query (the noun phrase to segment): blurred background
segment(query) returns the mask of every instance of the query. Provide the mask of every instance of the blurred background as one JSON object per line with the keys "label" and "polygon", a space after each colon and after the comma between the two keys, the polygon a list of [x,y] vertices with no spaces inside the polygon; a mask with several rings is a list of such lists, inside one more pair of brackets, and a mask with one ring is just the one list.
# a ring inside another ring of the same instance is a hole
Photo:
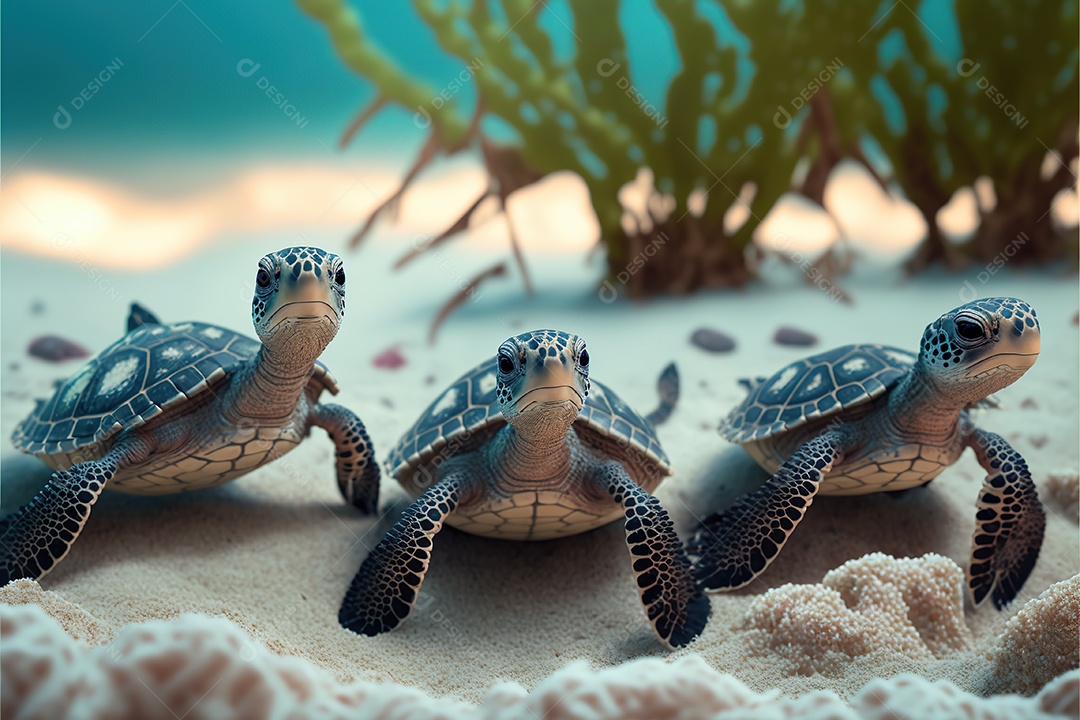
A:
{"label": "blurred background", "polygon": [[[219,3],[190,0],[115,4],[107,11],[66,0],[9,7],[3,27],[0,248],[70,260],[74,251],[106,268],[150,268],[176,261],[209,244],[274,235],[300,242],[393,241],[399,257],[427,252],[448,238],[495,256],[495,263],[461,258],[440,290],[442,300],[496,275],[513,275],[526,291],[529,255],[574,252],[581,287],[639,297],[745,285],[778,270],[782,282],[831,283],[854,266],[916,271],[940,264],[957,271],[1006,259],[1039,265],[1076,259],[1076,3],[833,2],[721,3],[698,1],[377,2]],[[401,198],[393,197],[411,167],[418,176]]]}
{"label": "blurred background", "polygon": [[[14,6],[5,13],[3,32],[3,244],[26,251],[48,253],[68,240],[55,240],[57,232],[110,266],[154,266],[173,260],[214,238],[276,226],[356,223],[359,211],[373,202],[363,187],[348,190],[358,173],[371,172],[374,158],[387,169],[404,159],[421,134],[407,119],[388,117],[365,138],[369,150],[343,159],[336,146],[343,125],[373,89],[338,63],[322,29],[292,4],[196,2],[123,2],[106,11],[74,2]],[[407,5],[372,3],[372,23],[391,48],[412,49],[423,26],[413,18],[408,34],[394,32],[410,14]],[[433,46],[424,52],[406,52],[421,70],[432,72],[439,59]]]}

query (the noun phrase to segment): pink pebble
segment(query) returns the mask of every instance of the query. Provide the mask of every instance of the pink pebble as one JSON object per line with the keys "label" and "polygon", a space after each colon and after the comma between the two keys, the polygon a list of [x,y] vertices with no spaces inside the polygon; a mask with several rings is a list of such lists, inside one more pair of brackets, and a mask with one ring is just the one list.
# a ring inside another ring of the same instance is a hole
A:
{"label": "pink pebble", "polygon": [[396,346],[391,347],[375,356],[373,363],[375,367],[387,369],[396,369],[406,365],[406,359],[400,352]]}
{"label": "pink pebble", "polygon": [[45,335],[34,339],[30,344],[27,353],[33,357],[53,362],[62,362],[70,359],[83,358],[90,356],[89,351],[77,344],[57,336]]}

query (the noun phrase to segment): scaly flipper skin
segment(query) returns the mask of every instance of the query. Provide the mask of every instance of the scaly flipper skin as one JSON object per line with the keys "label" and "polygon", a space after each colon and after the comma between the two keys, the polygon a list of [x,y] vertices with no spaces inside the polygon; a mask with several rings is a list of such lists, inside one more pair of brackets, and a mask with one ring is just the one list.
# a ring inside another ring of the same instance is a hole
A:
{"label": "scaly flipper skin", "polygon": [[26,505],[0,521],[0,586],[17,579],[40,579],[66,556],[88,520],[92,506],[96,503],[107,483],[121,467],[133,458],[133,448],[117,446],[102,459],[78,464],[66,471],[57,471],[42,490]]}
{"label": "scaly flipper skin", "polygon": [[1000,611],[1014,599],[1030,574],[1038,558],[1044,535],[1046,518],[1025,460],[1001,437],[988,431],[976,430],[969,441],[980,463],[987,472],[977,504],[978,509],[968,574],[968,587],[974,602],[979,605],[990,593],[994,604]]}
{"label": "scaly flipper skin", "polygon": [[411,614],[430,562],[434,536],[442,529],[445,518],[457,507],[466,480],[461,474],[450,474],[424,493],[410,506],[365,560],[352,582],[339,611],[339,622],[343,627],[357,633],[372,636],[394,629]]}
{"label": "scaly flipper skin", "polygon": [[340,491],[345,500],[367,514],[375,513],[378,504],[380,473],[371,441],[360,418],[350,410],[335,404],[320,404],[313,409],[311,417],[312,424],[327,431],[337,448],[337,478]]}
{"label": "scaly flipper skin", "polygon": [[[584,338],[559,330],[541,329],[507,338],[493,357],[464,374],[435,399],[389,454],[388,470],[417,501],[368,557],[353,582],[338,617],[343,626],[360,634],[373,635],[395,628],[410,614],[429,562],[432,539],[444,522],[471,534],[514,541],[542,541],[565,538],[623,519],[633,567],[648,620],[661,641],[669,647],[686,645],[700,633],[709,615],[709,603],[694,583],[691,568],[668,516],[650,494],[671,471],[669,460],[661,447],[653,423],[633,410],[610,388],[590,379],[591,360]],[[673,364],[665,370],[660,382],[661,414],[667,416],[678,397],[678,377]]]}
{"label": "scaly flipper skin", "polygon": [[743,498],[723,514],[714,514],[704,520],[694,534],[688,546],[689,554],[698,558],[695,564],[695,575],[700,585],[709,590],[730,590],[745,586],[762,573],[779,553],[812,503],[822,480],[834,463],[841,458],[843,441],[840,432],[833,430],[812,439],[801,446],[759,490]]}
{"label": "scaly flipper skin", "polygon": [[222,327],[196,321],[164,324],[147,309],[133,302],[127,320],[128,333],[89,360],[16,427],[11,440],[20,451],[38,456],[55,469],[72,469],[57,474],[33,502],[0,524],[8,545],[0,548],[2,579],[40,576],[64,557],[85,523],[102,487],[111,491],[149,495],[195,491],[228,482],[281,457],[303,441],[316,421],[336,439],[339,482],[344,495],[362,510],[372,511],[377,503],[378,473],[364,429],[356,417],[336,406],[316,406],[323,391],[337,393],[337,383],[318,359],[337,333],[345,312],[345,272],[340,257],[316,247],[289,247],[262,257],[255,272],[251,317],[258,341]]}
{"label": "scaly flipper skin", "polygon": [[649,621],[658,637],[671,648],[686,646],[703,631],[710,614],[710,603],[693,580],[690,562],[668,515],[657,499],[636,484],[619,462],[609,461],[598,467],[594,476],[597,484],[608,492],[616,502],[624,506],[626,539],[640,596]]}
{"label": "scaly flipper skin", "polygon": [[[743,586],[764,569],[801,518],[815,491],[823,495],[858,495],[923,487],[960,459],[966,447],[973,446],[988,475],[981,490],[967,586],[976,604],[991,595],[999,609],[1015,597],[1037,561],[1046,520],[1024,460],[998,436],[974,430],[969,409],[1001,406],[993,395],[1020,379],[1038,360],[1042,336],[1034,307],[1015,297],[978,298],[942,314],[924,329],[918,353],[876,344],[847,345],[790,363],[770,377],[745,382],[751,394],[720,423],[723,437],[742,445],[760,465],[776,476],[722,517],[710,517],[697,532],[690,554],[701,557],[698,577],[706,587],[719,589]],[[804,476],[795,482],[808,496],[793,496],[783,480],[794,471]],[[820,437],[824,431],[842,433],[842,445],[820,446]]]}

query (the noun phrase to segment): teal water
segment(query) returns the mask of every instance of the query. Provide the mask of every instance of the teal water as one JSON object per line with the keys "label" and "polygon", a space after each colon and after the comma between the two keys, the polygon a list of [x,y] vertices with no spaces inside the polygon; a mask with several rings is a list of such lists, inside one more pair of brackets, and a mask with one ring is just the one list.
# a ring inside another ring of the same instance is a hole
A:
{"label": "teal water", "polygon": [[[47,3],[19,3],[6,5],[0,45],[2,56],[0,168],[48,167],[143,178],[182,173],[185,166],[208,159],[233,163],[291,157],[329,159],[343,127],[374,93],[369,83],[349,72],[334,54],[323,27],[289,2],[186,0],[120,0],[103,5],[61,0]],[[464,65],[441,50],[408,1],[360,0],[354,3],[369,35],[407,71],[437,89],[446,85]],[[624,1],[619,20],[629,43],[631,79],[652,102],[662,108],[668,81],[689,58],[679,58],[669,29],[651,1]],[[407,156],[423,136],[405,109],[384,111],[352,152],[392,162]],[[537,9],[560,57],[570,57],[577,41],[588,42],[587,30],[563,24],[572,18],[564,0],[550,0]],[[960,53],[951,0],[926,0],[911,4],[940,38],[940,51],[948,58]],[[698,10],[716,26],[719,38],[745,55],[749,42],[730,25],[720,3],[700,1]],[[464,109],[473,106],[473,88],[465,84],[457,99]],[[754,69],[744,57],[736,83],[746,84]],[[886,39],[881,42],[883,54],[901,52]],[[880,13],[890,12],[895,3],[882,0]]]}

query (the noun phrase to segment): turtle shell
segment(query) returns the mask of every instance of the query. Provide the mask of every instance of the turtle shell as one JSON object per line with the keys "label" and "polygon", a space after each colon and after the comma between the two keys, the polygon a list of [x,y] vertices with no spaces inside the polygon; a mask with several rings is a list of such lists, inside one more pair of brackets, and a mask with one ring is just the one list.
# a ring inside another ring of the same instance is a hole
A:
{"label": "turtle shell", "polygon": [[[411,472],[427,463],[449,446],[452,454],[468,451],[480,445],[506,423],[496,399],[496,359],[492,357],[458,379],[430,405],[389,454],[386,465],[391,475],[403,481]],[[590,390],[582,410],[574,425],[579,433],[593,433],[616,442],[624,452],[637,452],[645,456],[665,474],[670,474],[670,463],[656,435],[652,424],[627,405],[606,386],[590,378]]]}
{"label": "turtle shell", "polygon": [[814,420],[839,414],[844,410],[867,403],[889,391],[912,367],[918,358],[915,354],[901,349],[875,344],[855,344],[841,347],[791,363],[769,378],[747,382],[751,393],[721,422],[720,433],[731,442],[744,443],[764,439]]}
{"label": "turtle shell", "polygon": [[[257,355],[261,345],[258,341],[221,327],[203,323],[190,322],[173,324],[148,324],[139,326],[92,358],[78,371],[59,386],[51,399],[38,401],[36,408],[15,430],[12,439],[17,449],[40,456],[66,453],[105,442],[122,431],[138,427],[153,418],[220,384]],[[336,395],[337,383],[322,364],[316,363],[313,379]]]}

